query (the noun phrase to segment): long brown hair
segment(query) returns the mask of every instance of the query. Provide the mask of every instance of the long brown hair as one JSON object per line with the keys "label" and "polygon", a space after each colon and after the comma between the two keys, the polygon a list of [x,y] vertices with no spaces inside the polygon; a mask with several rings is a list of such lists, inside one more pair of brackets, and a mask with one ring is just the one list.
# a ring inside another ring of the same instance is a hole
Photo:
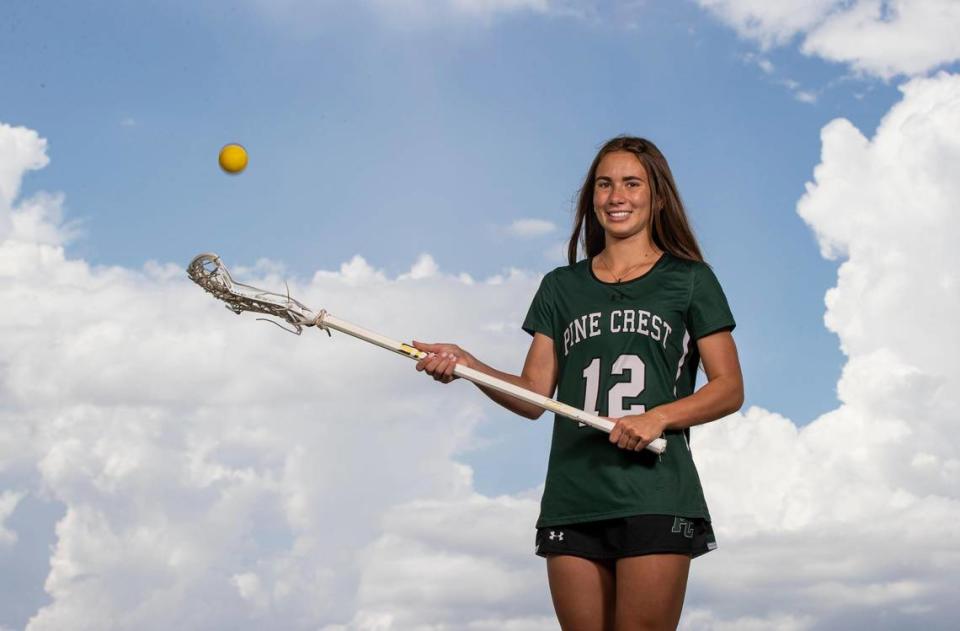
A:
{"label": "long brown hair", "polygon": [[605,155],[617,151],[627,151],[636,156],[645,167],[651,189],[652,239],[656,246],[678,258],[695,261],[703,261],[701,250],[687,218],[684,207],[666,159],[657,147],[650,141],[642,138],[626,136],[618,136],[606,142],[595,157],[579,193],[573,230],[568,245],[568,261],[572,266],[578,259],[578,246],[582,245],[587,257],[597,256],[605,247],[604,232],[594,212],[593,201],[596,172],[600,162]]}

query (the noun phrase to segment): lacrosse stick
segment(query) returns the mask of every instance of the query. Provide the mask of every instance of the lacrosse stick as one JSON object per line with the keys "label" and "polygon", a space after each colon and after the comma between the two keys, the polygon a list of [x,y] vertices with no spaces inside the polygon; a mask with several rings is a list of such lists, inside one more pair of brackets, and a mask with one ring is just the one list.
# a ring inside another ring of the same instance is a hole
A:
{"label": "lacrosse stick", "polygon": [[[238,314],[244,311],[262,313],[282,319],[291,325],[292,329],[285,329],[299,335],[305,327],[316,327],[329,333],[331,329],[339,331],[415,360],[420,360],[428,354],[411,346],[369,331],[333,316],[324,310],[314,312],[298,301],[287,295],[266,291],[234,281],[217,254],[205,253],[196,256],[187,268],[188,276],[210,294],[226,303],[227,308]],[[486,374],[458,363],[453,370],[454,374],[477,384],[486,386],[607,433],[613,429],[614,423],[608,420]],[[661,455],[666,448],[666,439],[657,438],[645,447],[649,450]]]}

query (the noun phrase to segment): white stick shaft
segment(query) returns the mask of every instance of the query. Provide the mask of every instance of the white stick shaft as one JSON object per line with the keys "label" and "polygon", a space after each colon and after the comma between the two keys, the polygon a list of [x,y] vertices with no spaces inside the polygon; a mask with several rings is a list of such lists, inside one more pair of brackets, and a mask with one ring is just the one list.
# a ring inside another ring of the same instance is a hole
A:
{"label": "white stick shaft", "polygon": [[[468,367],[459,364],[454,367],[454,374],[477,384],[483,385],[515,397],[522,400],[607,433],[613,429],[614,423],[609,420],[576,408]],[[335,317],[326,313],[323,318],[323,325],[415,360],[422,360],[426,353],[408,345],[370,331]],[[649,450],[661,455],[666,449],[666,439],[657,438],[645,447]]]}

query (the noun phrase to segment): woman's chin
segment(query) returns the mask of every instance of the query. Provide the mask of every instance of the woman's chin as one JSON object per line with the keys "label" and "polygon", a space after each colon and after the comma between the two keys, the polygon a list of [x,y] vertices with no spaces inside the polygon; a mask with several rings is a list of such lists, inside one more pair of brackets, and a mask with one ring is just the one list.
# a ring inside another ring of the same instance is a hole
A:
{"label": "woman's chin", "polygon": [[607,236],[613,238],[620,240],[628,239],[636,235],[642,231],[642,226],[628,226],[612,225],[608,224],[604,229]]}

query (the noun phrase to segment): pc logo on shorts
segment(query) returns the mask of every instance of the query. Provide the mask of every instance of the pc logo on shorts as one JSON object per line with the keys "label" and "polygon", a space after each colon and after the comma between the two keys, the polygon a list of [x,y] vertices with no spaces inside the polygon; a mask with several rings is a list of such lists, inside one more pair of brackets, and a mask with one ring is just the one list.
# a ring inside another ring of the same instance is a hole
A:
{"label": "pc logo on shorts", "polygon": [[549,536],[549,541],[558,541],[562,542],[564,539],[564,535],[563,531],[559,531],[559,532],[551,530]]}
{"label": "pc logo on shorts", "polygon": [[682,533],[684,537],[689,539],[693,537],[694,532],[693,523],[689,520],[676,516],[671,531],[673,533]]}

